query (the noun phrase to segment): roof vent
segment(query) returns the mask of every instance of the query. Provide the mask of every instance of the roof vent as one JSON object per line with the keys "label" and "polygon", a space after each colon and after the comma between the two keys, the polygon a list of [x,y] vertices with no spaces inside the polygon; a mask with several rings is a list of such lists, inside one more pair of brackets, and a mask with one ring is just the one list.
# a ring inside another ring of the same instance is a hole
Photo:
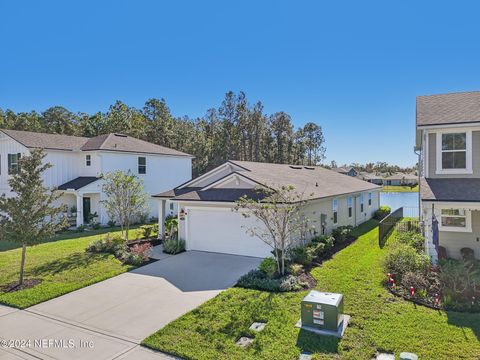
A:
{"label": "roof vent", "polygon": [[308,166],[304,166],[305,169],[311,170],[315,170],[315,167]]}
{"label": "roof vent", "polygon": [[298,170],[302,169],[302,166],[298,166],[290,165],[289,167],[293,169],[297,169]]}
{"label": "roof vent", "polygon": [[317,181],[315,185],[317,188],[319,186]]}
{"label": "roof vent", "polygon": [[125,137],[126,139],[127,135],[116,133],[115,133],[112,135],[119,137]]}

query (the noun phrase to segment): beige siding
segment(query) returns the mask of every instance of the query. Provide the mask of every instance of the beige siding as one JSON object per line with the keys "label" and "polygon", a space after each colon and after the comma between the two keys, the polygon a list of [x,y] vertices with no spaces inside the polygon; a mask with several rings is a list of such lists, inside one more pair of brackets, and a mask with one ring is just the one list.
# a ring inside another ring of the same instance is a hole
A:
{"label": "beige siding", "polygon": [[473,249],[475,252],[475,257],[480,259],[480,211],[472,211],[472,232],[453,232],[439,231],[439,240],[440,246],[447,248],[447,257],[457,258],[457,259],[461,258],[460,249],[466,247]]}
{"label": "beige siding", "polygon": [[472,153],[473,167],[473,174],[436,174],[437,155],[436,146],[436,133],[430,133],[428,139],[428,172],[427,177],[432,178],[480,178],[480,131],[472,131],[472,145],[473,149]]}

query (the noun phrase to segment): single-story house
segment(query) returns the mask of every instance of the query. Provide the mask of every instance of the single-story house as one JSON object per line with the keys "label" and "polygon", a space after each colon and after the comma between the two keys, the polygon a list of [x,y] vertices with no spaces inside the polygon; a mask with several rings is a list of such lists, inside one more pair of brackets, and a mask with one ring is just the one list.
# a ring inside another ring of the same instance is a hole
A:
{"label": "single-story house", "polygon": [[357,176],[357,178],[361,179],[361,180],[365,181],[378,185],[383,185],[383,177],[380,175],[374,173],[364,172],[359,172]]}
{"label": "single-story house", "polygon": [[344,167],[340,167],[332,168],[332,170],[341,174],[347,175],[352,177],[356,177],[358,174],[358,172],[354,167],[350,166],[342,166]]}
{"label": "single-story house", "polygon": [[417,185],[418,183],[418,176],[414,174],[407,174],[399,172],[396,173],[391,175],[384,178],[384,185],[391,186],[410,186]]}
{"label": "single-story house", "polygon": [[194,250],[260,257],[269,256],[272,249],[259,239],[247,234],[247,228],[260,224],[258,219],[244,217],[241,213],[234,210],[235,201],[244,195],[254,197],[257,193],[256,188],[278,188],[282,186],[294,186],[296,192],[304,195],[305,205],[301,214],[307,218],[312,229],[310,236],[317,234],[329,234],[335,228],[342,225],[358,225],[369,219],[379,207],[379,186],[317,166],[304,166],[238,161],[229,161],[214,169],[169,191],[163,192],[155,196],[159,203],[159,218],[160,234],[163,230],[163,222],[166,200],[178,203],[179,238],[185,240],[187,250]]}

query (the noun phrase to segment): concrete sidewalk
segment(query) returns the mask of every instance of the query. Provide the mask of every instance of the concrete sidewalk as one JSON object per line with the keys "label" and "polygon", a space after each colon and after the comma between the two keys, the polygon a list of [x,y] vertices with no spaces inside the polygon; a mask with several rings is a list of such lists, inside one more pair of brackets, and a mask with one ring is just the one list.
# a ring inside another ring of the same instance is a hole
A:
{"label": "concrete sidewalk", "polygon": [[23,310],[17,310],[0,305],[0,339],[31,340],[23,349],[13,350],[0,348],[0,360],[21,358],[60,359],[172,359],[167,356],[138,346],[143,339],[157,330],[216,295],[221,291],[233,285],[240,276],[259,265],[261,259],[256,258],[199,252],[188,252],[173,256],[166,257],[159,261],[132,271]]}

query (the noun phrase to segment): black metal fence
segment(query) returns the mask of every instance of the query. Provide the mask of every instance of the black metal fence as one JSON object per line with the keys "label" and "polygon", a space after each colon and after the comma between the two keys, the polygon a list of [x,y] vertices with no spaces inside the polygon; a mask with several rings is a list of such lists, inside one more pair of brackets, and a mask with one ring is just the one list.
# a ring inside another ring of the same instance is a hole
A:
{"label": "black metal fence", "polygon": [[403,207],[400,207],[381,220],[379,224],[379,246],[382,247],[386,244],[385,243],[387,236],[390,232],[395,226],[403,217],[404,213],[404,211]]}
{"label": "black metal fence", "polygon": [[421,232],[420,224],[418,216],[418,208],[401,207],[396,210],[380,221],[379,226],[379,246],[383,247],[389,235],[394,229],[398,232]]}

